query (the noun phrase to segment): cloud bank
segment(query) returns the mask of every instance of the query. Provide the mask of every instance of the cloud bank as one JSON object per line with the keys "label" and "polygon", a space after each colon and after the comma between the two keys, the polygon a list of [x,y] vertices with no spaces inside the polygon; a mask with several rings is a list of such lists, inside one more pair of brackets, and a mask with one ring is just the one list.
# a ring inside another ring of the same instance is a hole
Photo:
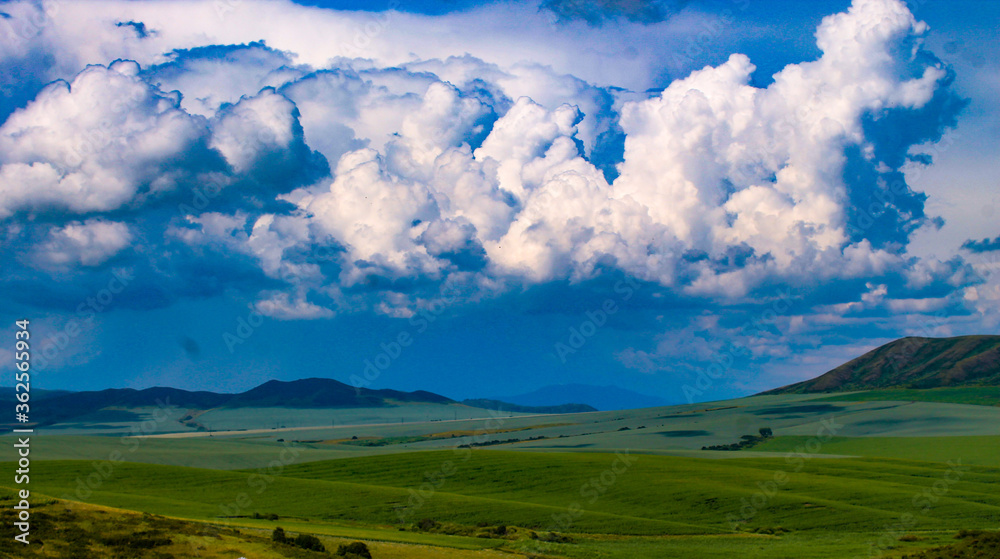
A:
{"label": "cloud bank", "polygon": [[[621,82],[586,57],[620,57],[631,70],[648,64],[641,54],[625,57],[610,38],[609,53],[580,52],[581,76],[556,53],[539,62],[500,34],[489,40],[455,28],[494,16],[496,5],[437,19],[391,11],[373,15],[313,9],[280,2],[14,2],[7,4],[2,69],[31,64],[30,79],[5,71],[0,133],[0,258],[24,266],[15,281],[40,278],[66,290],[117,265],[134,269],[150,297],[122,303],[151,307],[234,290],[263,315],[284,320],[324,319],[361,309],[403,318],[437,303],[471,304],[547,283],[581,284],[605,276],[629,276],[681,301],[735,305],[763,299],[789,284],[818,312],[790,314],[781,327],[806,332],[879,309],[906,314],[951,307],[956,294],[982,313],[993,291],[960,260],[916,259],[906,252],[914,231],[941,224],[925,212],[926,196],[906,183],[907,170],[934,162],[921,148],[942,140],[964,105],[952,89],[954,73],[923,45],[928,29],[898,0],[855,0],[847,11],[824,18],[815,33],[817,59],[789,64],[772,76],[761,76],[750,57],[737,53],[652,90]],[[648,4],[545,2],[564,26],[640,24],[643,33],[662,35],[656,48],[691,36],[673,26],[701,17],[677,1]],[[622,352],[623,364],[654,371],[680,351],[694,355],[721,351],[698,332],[727,332],[756,356],[788,354],[765,328],[748,334],[707,314],[689,325],[683,345],[664,338],[649,348]],[[463,53],[434,38],[452,30],[478,54]],[[968,244],[973,252],[993,251],[995,241]],[[848,306],[823,308],[828,297]]]}
{"label": "cloud bank", "polygon": [[[642,94],[593,85],[542,66],[520,63],[505,67],[468,56],[416,61],[388,68],[369,61],[341,58],[321,67],[293,62],[316,57],[277,50],[261,42],[173,50],[146,67],[127,59],[88,66],[69,79],[48,84],[0,126],[0,216],[11,226],[23,219],[52,223],[37,239],[37,267],[98,266],[133,241],[126,222],[209,184],[227,194],[209,211],[160,216],[142,242],[177,242],[193,250],[206,246],[255,259],[262,275],[280,283],[258,294],[260,311],[283,318],[331,317],[359,291],[381,293],[380,309],[405,315],[453,283],[475,298],[522,285],[562,280],[583,281],[611,269],[693,296],[743,298],[764,285],[791,282],[801,285],[903,272],[913,265],[903,257],[908,233],[927,223],[922,195],[908,188],[901,171],[912,145],[939,139],[960,106],[949,91],[950,73],[920,42],[927,29],[897,0],[856,0],[847,12],[825,18],[816,33],[819,59],[787,66],[765,87],[753,86],[755,67],[745,55],[734,54],[722,65],[705,67],[657,92]],[[159,33],[150,23],[124,45],[142,44]],[[71,42],[75,33],[52,24],[41,32]],[[870,201],[877,201],[878,221],[858,222]],[[337,252],[324,263],[313,262],[317,248]],[[78,58],[94,58],[80,44]]]}

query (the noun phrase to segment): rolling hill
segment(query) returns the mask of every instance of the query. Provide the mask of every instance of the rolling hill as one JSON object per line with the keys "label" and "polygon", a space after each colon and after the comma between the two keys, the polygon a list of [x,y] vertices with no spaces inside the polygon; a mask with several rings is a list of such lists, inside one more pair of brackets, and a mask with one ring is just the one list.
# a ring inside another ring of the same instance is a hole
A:
{"label": "rolling hill", "polygon": [[922,389],[971,386],[1000,386],[1000,336],[981,335],[946,338],[907,337],[881,346],[816,378],[768,391],[762,394],[799,394],[891,389]]}
{"label": "rolling hill", "polygon": [[[166,387],[156,387],[139,390],[126,388],[79,392],[57,391],[37,391],[39,397],[33,399],[33,418],[45,418],[36,426],[44,426],[73,421],[92,423],[98,419],[109,422],[109,409],[115,417],[139,418],[130,413],[137,410],[164,406],[196,412],[210,410],[249,410],[254,413],[271,408],[293,409],[303,411],[329,409],[383,409],[412,404],[437,405],[441,406],[458,405],[494,410],[500,409],[522,413],[565,413],[595,411],[590,406],[575,404],[551,407],[521,406],[493,400],[474,400],[461,403],[441,395],[421,390],[410,392],[387,389],[356,388],[332,379],[322,378],[308,378],[291,381],[272,380],[245,392],[234,394],[199,391],[195,392]],[[6,389],[12,395],[13,389]]]}

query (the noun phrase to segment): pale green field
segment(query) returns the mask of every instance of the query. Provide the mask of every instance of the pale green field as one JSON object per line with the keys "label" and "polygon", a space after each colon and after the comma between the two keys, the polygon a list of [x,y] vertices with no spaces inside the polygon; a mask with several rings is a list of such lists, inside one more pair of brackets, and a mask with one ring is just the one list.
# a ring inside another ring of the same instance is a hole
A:
{"label": "pale green field", "polygon": [[[450,448],[465,444],[519,439],[485,449],[573,452],[601,452],[626,448],[638,453],[725,458],[747,457],[786,452],[774,443],[738,453],[699,450],[704,446],[737,442],[742,435],[756,434],[761,427],[769,427],[780,440],[807,440],[817,437],[930,438],[925,442],[940,449],[928,452],[926,459],[954,454],[963,443],[945,446],[942,437],[959,437],[972,442],[971,437],[994,437],[1000,435],[1000,407],[928,402],[855,401],[816,401],[820,396],[757,396],[722,402],[632,410],[575,414],[416,421],[418,414],[411,410],[413,422],[395,423],[377,419],[375,410],[264,410],[243,409],[211,411],[235,423],[240,416],[263,415],[257,422],[265,425],[275,415],[301,413],[303,425],[316,422],[324,414],[342,414],[346,419],[335,427],[304,427],[269,428],[244,431],[188,433],[177,439],[154,429],[151,436],[138,439],[116,436],[69,437],[64,430],[42,430],[38,437],[36,456],[43,459],[103,459],[116,449],[125,453],[125,460],[224,469],[248,468],[267,463],[289,441],[303,448],[303,461]],[[851,447],[828,443],[813,452],[829,456],[868,455],[919,459],[923,456],[900,451],[895,454],[867,454],[882,447],[875,441]],[[977,451],[975,463],[995,464],[989,450]],[[437,406],[437,413],[457,407],[490,415],[490,411],[460,406]],[[375,442],[380,446],[349,444],[352,437]],[[373,419],[376,424],[354,425],[347,422]],[[401,413],[406,407],[381,409]],[[919,449],[919,439],[911,443]]]}
{"label": "pale green field", "polygon": [[[261,429],[326,426],[337,426],[375,424],[400,424],[446,420],[487,418],[493,416],[489,410],[456,404],[407,403],[395,407],[322,409],[306,408],[216,408],[199,415],[196,421],[215,431],[242,429]],[[503,416],[526,415],[512,412],[502,412]]]}
{"label": "pale green field", "polygon": [[[979,465],[1000,468],[1000,435],[988,436],[948,437],[836,437],[823,444],[822,453],[845,455],[894,458],[938,462],[959,461],[963,464]],[[782,453],[801,451],[808,442],[808,437],[794,436],[783,436],[757,446],[753,450]]]}

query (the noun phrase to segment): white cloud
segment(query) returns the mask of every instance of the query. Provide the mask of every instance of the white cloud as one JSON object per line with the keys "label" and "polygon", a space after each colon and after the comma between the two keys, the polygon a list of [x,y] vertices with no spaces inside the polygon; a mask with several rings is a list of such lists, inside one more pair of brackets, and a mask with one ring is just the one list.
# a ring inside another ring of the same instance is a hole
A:
{"label": "white cloud", "polygon": [[91,66],[81,72],[70,83],[56,82],[48,86],[25,108],[12,114],[0,129],[0,218],[12,215],[15,211],[56,208],[78,213],[113,210],[128,204],[140,195],[144,197],[174,189],[178,181],[190,172],[182,165],[192,156],[197,157],[199,144],[206,132],[205,122],[186,114],[177,107],[177,99],[163,95],[151,88],[137,76],[139,69],[135,63],[118,61],[109,67]]}
{"label": "white cloud", "polygon": [[[771,280],[813,284],[835,278],[858,278],[909,268],[912,284],[940,279],[949,266],[930,263],[911,267],[893,247],[877,248],[848,234],[852,187],[844,178],[847,148],[855,148],[873,169],[890,172],[861,123],[891,108],[920,108],[942,84],[945,70],[916,55],[925,29],[898,0],[856,0],[848,12],[825,18],[816,33],[821,58],[783,68],[766,89],[750,85],[755,65],[743,54],[697,71],[654,95],[613,92],[568,72],[565,54],[530,51],[534,38],[515,46],[508,34],[489,35],[501,8],[494,6],[438,18],[390,12],[370,28],[363,52],[349,42],[372,16],[250,0],[217,14],[209,2],[170,1],[63,4],[41,32],[50,45],[67,47],[60,60],[93,61],[112,53],[159,65],[142,73],[134,62],[88,67],[69,83],[54,83],[0,127],[0,219],[22,211],[54,208],[82,214],[139,208],[146,199],[197,181],[199,166],[215,157],[240,178],[286,180],[283,192],[254,193],[253,206],[186,217],[190,226],[174,223],[167,232],[193,246],[212,245],[255,257],[267,276],[288,280],[296,293],[265,298],[274,314],[322,315],[305,299],[309,289],[356,285],[372,275],[440,283],[455,278],[479,287],[589,277],[610,266],[690,295],[740,298]],[[591,160],[598,137],[618,122],[625,135],[624,155],[612,184]],[[304,166],[313,148],[326,156],[333,174],[305,186],[288,178]],[[333,278],[300,256],[330,243],[345,247]],[[621,47],[614,39],[604,52],[575,52],[585,73]],[[452,32],[471,55],[453,57],[452,46],[434,38],[436,30]],[[141,41],[116,21],[142,21],[151,33]],[[269,45],[225,46],[168,54],[173,49],[262,40]],[[561,45],[578,44],[579,36],[544,39]],[[294,204],[295,209],[273,210],[273,198]],[[621,67],[644,66],[641,55]],[[632,41],[648,28],[630,28]]]}
{"label": "white cloud", "polygon": [[300,295],[294,298],[286,293],[275,293],[271,294],[264,294],[269,296],[257,302],[254,307],[263,315],[282,320],[293,320],[327,318],[334,316],[334,312],[329,309],[308,302]]}
{"label": "white cloud", "polygon": [[273,167],[283,167],[283,163],[274,159],[285,155],[295,142],[295,107],[289,100],[270,89],[266,89],[256,96],[241,99],[238,103],[221,111],[213,125],[210,146],[220,151],[235,172],[242,174],[253,172],[257,164]]}
{"label": "white cloud", "polygon": [[93,219],[83,222],[73,222],[50,231],[47,240],[35,249],[36,261],[39,265],[49,268],[63,268],[79,266],[92,267],[102,264],[128,246],[132,239],[128,226],[122,223]]}

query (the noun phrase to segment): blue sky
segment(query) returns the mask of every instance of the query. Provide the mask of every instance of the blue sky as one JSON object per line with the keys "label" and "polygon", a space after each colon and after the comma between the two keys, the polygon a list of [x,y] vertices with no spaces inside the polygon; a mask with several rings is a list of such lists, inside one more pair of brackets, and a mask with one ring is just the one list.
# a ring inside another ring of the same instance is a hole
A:
{"label": "blue sky", "polygon": [[810,378],[895,337],[996,333],[1000,318],[997,164],[1000,6],[993,2],[715,0],[643,2],[357,2],[217,0],[210,2],[2,2],[0,10],[0,261],[4,270],[0,314],[11,333],[15,318],[32,319],[38,387],[76,389],[154,385],[238,392],[269,380],[322,376],[377,388],[424,389],[459,398],[513,394],[559,383],[611,384],[677,401],[723,399]]}

